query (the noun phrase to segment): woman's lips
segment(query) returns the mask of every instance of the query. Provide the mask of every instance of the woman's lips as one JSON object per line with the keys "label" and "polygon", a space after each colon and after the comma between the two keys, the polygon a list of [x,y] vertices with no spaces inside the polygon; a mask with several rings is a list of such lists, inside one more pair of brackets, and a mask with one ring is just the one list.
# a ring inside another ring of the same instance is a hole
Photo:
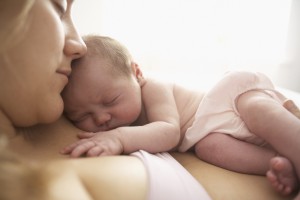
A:
{"label": "woman's lips", "polygon": [[61,70],[57,70],[56,72],[60,77],[60,78],[62,81],[62,89],[66,86],[69,80],[69,77],[71,73],[71,70],[67,70],[66,68],[66,70],[60,69]]}
{"label": "woman's lips", "polygon": [[69,77],[71,73],[71,70],[67,69],[60,69],[56,71],[58,72],[57,73],[65,75],[67,77]]}

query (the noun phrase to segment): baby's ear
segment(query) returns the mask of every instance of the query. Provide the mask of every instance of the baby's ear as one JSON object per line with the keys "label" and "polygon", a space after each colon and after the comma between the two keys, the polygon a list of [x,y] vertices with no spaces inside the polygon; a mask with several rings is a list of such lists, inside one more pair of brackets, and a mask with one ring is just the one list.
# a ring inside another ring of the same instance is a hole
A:
{"label": "baby's ear", "polygon": [[137,80],[141,87],[144,83],[145,83],[143,74],[140,68],[137,63],[133,62],[132,61],[131,65],[133,72]]}
{"label": "baby's ear", "polygon": [[133,71],[136,78],[139,79],[139,77],[143,78],[143,74],[140,68],[137,63],[133,62],[131,62],[131,66]]}

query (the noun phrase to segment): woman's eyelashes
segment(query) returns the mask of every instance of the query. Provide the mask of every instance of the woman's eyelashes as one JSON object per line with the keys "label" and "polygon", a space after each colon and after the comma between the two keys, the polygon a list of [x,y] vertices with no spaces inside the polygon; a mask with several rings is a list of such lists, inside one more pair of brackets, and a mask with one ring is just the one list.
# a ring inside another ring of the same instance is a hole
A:
{"label": "woman's eyelashes", "polygon": [[67,11],[67,1],[65,0],[53,0],[53,3],[55,8],[57,12],[61,19],[62,18],[65,16],[65,15]]}

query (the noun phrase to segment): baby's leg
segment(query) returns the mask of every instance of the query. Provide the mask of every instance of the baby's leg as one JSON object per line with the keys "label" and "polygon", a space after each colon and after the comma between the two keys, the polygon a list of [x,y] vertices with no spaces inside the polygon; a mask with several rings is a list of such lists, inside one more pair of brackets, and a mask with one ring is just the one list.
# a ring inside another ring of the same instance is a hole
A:
{"label": "baby's leg", "polygon": [[210,133],[209,135],[202,139],[195,145],[194,149],[197,156],[202,160],[220,167],[233,171],[241,173],[260,175],[265,175],[269,169],[269,165],[270,159],[278,154],[274,150],[262,147],[243,141],[234,138],[226,134],[220,133]]}
{"label": "baby's leg", "polygon": [[[271,160],[270,165],[270,169],[267,173],[267,176],[273,187],[283,194],[288,194],[298,187],[299,187],[299,181],[296,179],[295,181],[295,173],[292,165],[288,159],[279,156],[272,159]],[[300,119],[300,110],[297,106],[292,100],[288,99],[283,104],[284,107],[293,114],[299,119]]]}
{"label": "baby's leg", "polygon": [[[266,94],[254,91],[252,91],[244,94],[239,97],[237,104],[237,106],[242,118],[251,132],[262,138],[266,141],[281,155],[291,161],[296,171],[296,177],[299,181],[300,169],[300,157],[297,155],[300,151],[300,120],[292,114],[281,105],[275,101]],[[285,169],[286,167],[284,169],[280,175],[284,174],[283,171],[292,171]],[[286,185],[288,182],[283,181]],[[289,187],[293,187],[293,185],[289,185]],[[288,166],[285,164],[283,166]],[[274,164],[272,167],[274,168]]]}
{"label": "baby's leg", "polygon": [[[285,195],[289,194],[293,191],[298,187],[299,183],[292,164],[289,160],[283,157],[279,156],[272,158],[270,162],[270,169],[267,173],[267,177],[273,187],[279,192]],[[292,100],[286,100],[283,104],[284,107],[298,118],[300,119],[300,111],[298,107],[296,106]]]}

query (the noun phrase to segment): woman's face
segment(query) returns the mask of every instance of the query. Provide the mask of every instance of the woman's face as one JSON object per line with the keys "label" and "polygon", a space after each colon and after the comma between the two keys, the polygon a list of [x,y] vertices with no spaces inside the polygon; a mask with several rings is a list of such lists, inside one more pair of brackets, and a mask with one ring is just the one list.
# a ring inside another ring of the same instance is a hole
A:
{"label": "woman's face", "polygon": [[86,47],[75,29],[70,15],[72,0],[36,0],[26,20],[27,28],[22,34],[21,39],[16,45],[6,51],[7,61],[2,56],[0,59],[0,89],[1,93],[0,106],[1,111],[10,119],[14,126],[24,127],[34,125],[40,123],[49,123],[54,121],[59,118],[63,110],[63,102],[60,94],[64,87],[68,81],[68,76],[71,71],[71,61],[76,58],[81,57],[86,51]]}

